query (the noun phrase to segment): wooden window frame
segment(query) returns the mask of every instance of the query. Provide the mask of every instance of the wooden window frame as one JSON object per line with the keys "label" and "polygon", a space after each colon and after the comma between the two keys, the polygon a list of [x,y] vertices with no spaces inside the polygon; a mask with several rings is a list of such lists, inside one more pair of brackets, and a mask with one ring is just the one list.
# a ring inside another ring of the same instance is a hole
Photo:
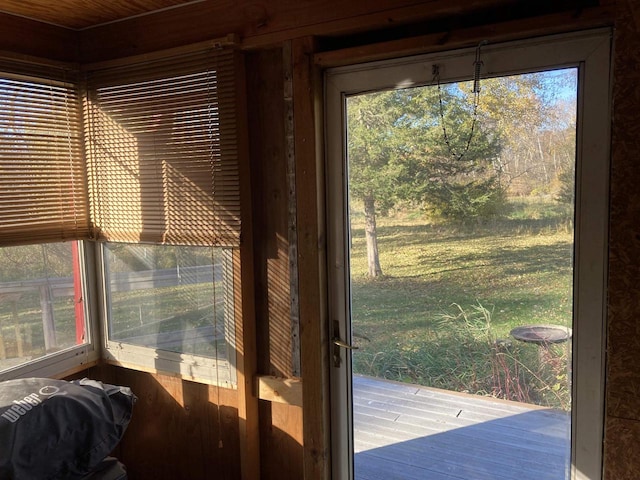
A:
{"label": "wooden window frame", "polygon": [[82,274],[82,288],[86,342],[60,351],[48,354],[34,360],[22,363],[12,368],[7,369],[0,373],[0,381],[18,378],[37,377],[55,378],[60,379],[77,372],[84,370],[99,363],[102,355],[100,337],[100,326],[98,322],[98,304],[94,300],[99,296],[92,280],[95,279],[95,265],[94,258],[95,246],[92,242],[78,241],[79,268]]}

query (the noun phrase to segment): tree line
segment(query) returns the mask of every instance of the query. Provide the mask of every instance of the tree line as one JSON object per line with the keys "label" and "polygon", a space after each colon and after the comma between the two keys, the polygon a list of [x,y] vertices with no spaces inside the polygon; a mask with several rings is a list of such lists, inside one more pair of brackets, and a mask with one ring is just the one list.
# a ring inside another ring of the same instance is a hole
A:
{"label": "tree line", "polygon": [[505,214],[509,196],[548,195],[565,202],[572,202],[575,155],[576,89],[576,72],[572,69],[486,79],[481,82],[481,93],[476,97],[470,82],[399,89],[358,95],[347,98],[347,148],[350,196],[363,204],[370,278],[382,275],[377,248],[376,216],[386,214],[394,207],[402,206],[422,209],[429,219],[459,223],[481,221]]}

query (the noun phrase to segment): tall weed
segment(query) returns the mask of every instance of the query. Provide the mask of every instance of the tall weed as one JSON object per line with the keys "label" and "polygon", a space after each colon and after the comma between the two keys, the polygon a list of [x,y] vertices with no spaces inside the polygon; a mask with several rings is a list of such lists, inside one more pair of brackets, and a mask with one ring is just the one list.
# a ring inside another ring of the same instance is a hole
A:
{"label": "tall weed", "polygon": [[568,370],[569,344],[539,346],[497,337],[492,326],[492,311],[479,302],[464,308],[458,304],[452,304],[448,311],[441,313],[423,338],[409,340],[402,344],[389,342],[375,352],[362,351],[354,354],[354,371],[361,374],[461,392],[491,396],[497,398],[569,410],[571,405],[569,374]]}

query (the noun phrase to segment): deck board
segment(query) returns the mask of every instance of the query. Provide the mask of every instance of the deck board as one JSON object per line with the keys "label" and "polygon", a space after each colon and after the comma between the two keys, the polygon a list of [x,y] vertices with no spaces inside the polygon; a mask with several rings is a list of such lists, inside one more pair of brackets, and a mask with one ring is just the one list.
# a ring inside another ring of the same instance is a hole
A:
{"label": "deck board", "polygon": [[555,480],[565,479],[570,441],[570,417],[566,413],[534,406],[471,395],[466,395],[354,375],[354,439],[356,480]]}

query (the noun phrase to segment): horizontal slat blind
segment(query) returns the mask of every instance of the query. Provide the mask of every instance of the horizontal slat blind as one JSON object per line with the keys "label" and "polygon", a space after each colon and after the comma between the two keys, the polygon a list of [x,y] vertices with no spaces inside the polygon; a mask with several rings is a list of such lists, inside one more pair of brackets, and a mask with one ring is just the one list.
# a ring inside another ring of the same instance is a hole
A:
{"label": "horizontal slat blind", "polygon": [[98,238],[110,241],[205,245],[238,246],[240,236],[240,216],[236,138],[234,52],[230,50],[212,50],[165,60],[110,68],[88,73],[88,96],[85,108],[85,139],[89,156],[89,178],[92,215]]}
{"label": "horizontal slat blind", "polygon": [[[0,245],[34,243],[88,238],[90,224],[85,165],[83,156],[81,110],[78,91],[69,72],[13,64],[9,62],[0,62]],[[56,79],[37,77],[46,71],[49,75],[54,74]]]}

